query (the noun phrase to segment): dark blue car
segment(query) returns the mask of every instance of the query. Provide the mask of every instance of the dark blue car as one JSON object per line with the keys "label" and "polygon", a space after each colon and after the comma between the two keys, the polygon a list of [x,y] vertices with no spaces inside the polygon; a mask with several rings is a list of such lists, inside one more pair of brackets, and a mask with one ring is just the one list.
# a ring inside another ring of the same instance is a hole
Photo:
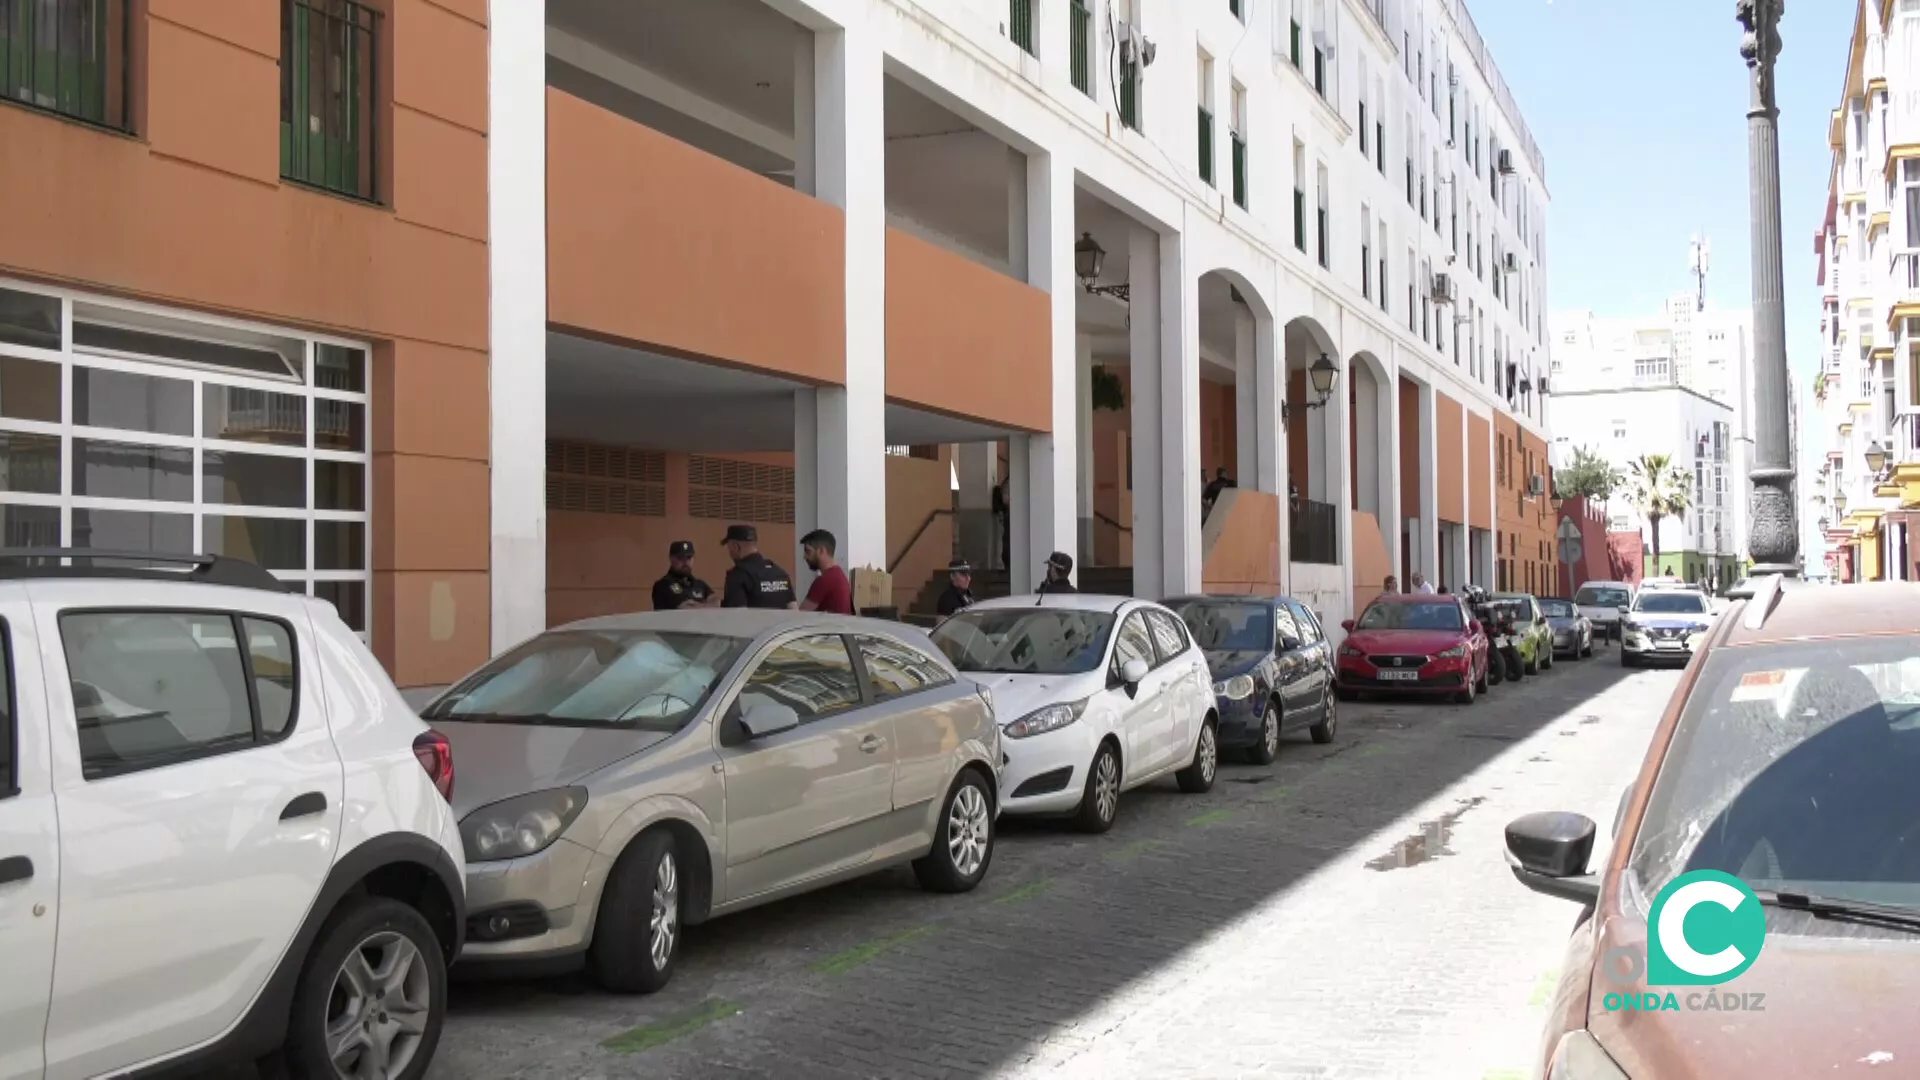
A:
{"label": "dark blue car", "polygon": [[1171,598],[1164,603],[1182,618],[1210,665],[1219,718],[1218,737],[1221,750],[1242,750],[1259,765],[1274,761],[1282,735],[1305,727],[1315,743],[1331,742],[1337,725],[1332,648],[1313,610],[1289,597],[1209,595]]}

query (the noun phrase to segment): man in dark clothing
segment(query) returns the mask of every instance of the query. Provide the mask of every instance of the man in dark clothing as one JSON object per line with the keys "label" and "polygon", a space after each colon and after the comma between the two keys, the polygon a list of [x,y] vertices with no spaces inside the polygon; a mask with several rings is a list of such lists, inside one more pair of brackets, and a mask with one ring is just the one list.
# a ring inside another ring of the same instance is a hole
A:
{"label": "man in dark clothing", "polygon": [[971,590],[971,566],[965,559],[953,559],[948,568],[950,583],[938,599],[937,612],[942,617],[949,616],[975,603]]}
{"label": "man in dark clothing", "polygon": [[801,539],[803,556],[809,566],[817,575],[802,606],[803,610],[848,615],[853,615],[852,588],[848,576],[836,561],[837,540],[830,531],[818,528]]}
{"label": "man in dark clothing", "polygon": [[723,543],[735,565],[725,574],[722,607],[732,608],[795,609],[797,604],[790,575],[759,552],[756,528],[750,525],[736,524],[728,527]]}
{"label": "man in dark clothing", "polygon": [[1050,555],[1045,565],[1045,580],[1037,591],[1041,594],[1071,594],[1079,592],[1070,579],[1074,563],[1072,557],[1065,553],[1056,551]]}
{"label": "man in dark clothing", "polygon": [[1203,490],[1202,509],[1202,518],[1203,522],[1208,518],[1222,491],[1236,486],[1235,482],[1227,476],[1227,471],[1223,466],[1216,469],[1215,478],[1206,484]]}
{"label": "man in dark clothing", "polygon": [[669,549],[669,572],[653,584],[652,597],[654,609],[660,611],[709,606],[712,590],[706,582],[694,576],[691,564],[694,554],[694,548],[690,541],[672,542]]}
{"label": "man in dark clothing", "polygon": [[1005,479],[1003,479],[992,488],[992,515],[1000,541],[1001,565],[1010,569],[1010,507]]}

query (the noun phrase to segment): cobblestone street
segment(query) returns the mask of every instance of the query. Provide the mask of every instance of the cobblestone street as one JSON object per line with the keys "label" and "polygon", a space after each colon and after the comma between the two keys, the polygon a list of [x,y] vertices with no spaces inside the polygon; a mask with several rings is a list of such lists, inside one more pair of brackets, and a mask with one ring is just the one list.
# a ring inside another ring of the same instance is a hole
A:
{"label": "cobblestone street", "polygon": [[692,929],[675,983],[652,998],[616,998],[575,979],[462,987],[431,1075],[437,1078],[543,1077],[1022,1078],[1418,1077],[1424,1080],[1519,1080],[1526,1076],[1575,906],[1524,891],[1501,861],[1502,826],[1532,809],[1578,809],[1607,828],[1678,674],[1621,671],[1616,653],[1605,651],[1465,706],[1417,704],[1347,704],[1331,746],[1290,739],[1274,766],[1229,765],[1210,796],[1181,796],[1170,781],[1126,798],[1113,833],[1087,838],[1058,825],[1006,821],[990,878],[976,894],[952,899],[921,893],[904,870]]}

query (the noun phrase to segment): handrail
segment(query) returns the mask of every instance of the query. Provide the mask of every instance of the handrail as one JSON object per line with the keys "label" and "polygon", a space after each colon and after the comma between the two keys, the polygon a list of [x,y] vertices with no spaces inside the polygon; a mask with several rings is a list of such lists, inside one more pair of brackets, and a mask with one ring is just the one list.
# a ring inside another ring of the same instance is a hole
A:
{"label": "handrail", "polygon": [[951,516],[955,514],[955,510],[948,508],[935,508],[921,524],[909,542],[901,550],[900,554],[889,562],[888,574],[894,573],[914,550],[927,531],[937,519],[943,515]]}
{"label": "handrail", "polygon": [[1105,523],[1122,532],[1130,534],[1134,531],[1130,527],[1120,524],[1119,522],[1096,510],[1093,515],[1097,520]]}

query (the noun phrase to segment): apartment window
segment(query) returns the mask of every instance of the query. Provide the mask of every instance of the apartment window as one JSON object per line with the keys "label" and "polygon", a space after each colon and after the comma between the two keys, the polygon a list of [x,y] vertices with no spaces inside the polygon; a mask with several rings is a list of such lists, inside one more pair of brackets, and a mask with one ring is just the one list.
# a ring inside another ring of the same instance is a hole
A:
{"label": "apartment window", "polygon": [[1368,103],[1364,93],[1357,103],[1357,113],[1358,121],[1357,126],[1360,151],[1364,158],[1371,158],[1371,148],[1370,141],[1372,133],[1368,122]]}
{"label": "apartment window", "polygon": [[1449,184],[1449,227],[1452,249],[1457,256],[1460,248],[1459,217],[1459,202],[1457,188],[1457,180]]}
{"label": "apartment window", "polygon": [[19,293],[0,297],[0,311],[19,311],[19,300],[50,303],[54,315],[41,359],[7,358],[0,365],[0,455],[6,463],[6,490],[0,493],[0,545],[238,556],[262,565],[295,592],[325,597],[355,631],[367,631],[371,598],[371,376],[367,346],[263,327],[236,332],[183,313],[141,317],[99,298]]}
{"label": "apartment window", "polygon": [[1136,54],[1130,57],[1124,55],[1119,63],[1120,73],[1119,100],[1120,119],[1123,126],[1136,131],[1141,131],[1141,95],[1140,64]]}
{"label": "apartment window", "polygon": [[1372,253],[1372,238],[1373,232],[1370,208],[1363,203],[1360,214],[1361,228],[1361,285],[1363,298],[1372,299],[1373,258]]}
{"label": "apartment window", "polygon": [[1431,342],[1437,337],[1432,328],[1433,307],[1431,290],[1433,283],[1433,277],[1430,261],[1422,261],[1420,282],[1423,286],[1420,308],[1420,333],[1423,341]]}
{"label": "apartment window", "polygon": [[1378,274],[1378,294],[1379,306],[1384,313],[1388,310],[1388,249],[1387,226],[1384,220],[1378,226],[1377,268]]}
{"label": "apartment window", "polygon": [[1008,28],[1008,36],[1019,48],[1030,55],[1037,55],[1035,45],[1033,9],[1033,0],[1010,0]]}
{"label": "apartment window", "polygon": [[1297,70],[1301,70],[1303,63],[1303,31],[1299,9],[1300,0],[1293,0],[1293,12],[1289,27],[1289,60]]}
{"label": "apartment window", "polygon": [[129,33],[131,0],[0,0],[0,99],[122,132],[130,130],[129,85]]}
{"label": "apartment window", "polygon": [[1407,251],[1407,282],[1408,306],[1407,310],[1408,326],[1410,332],[1419,332],[1419,306],[1416,294],[1417,268],[1418,266],[1416,252],[1410,246]]}
{"label": "apartment window", "polygon": [[1232,88],[1232,122],[1231,139],[1232,197],[1235,204],[1245,210],[1249,205],[1248,147],[1247,136],[1249,130],[1247,112],[1247,95],[1244,88],[1236,83]]}
{"label": "apartment window", "polygon": [[1243,0],[1228,0],[1228,7],[1230,12],[1236,19],[1240,19],[1244,21]]}
{"label": "apartment window", "polygon": [[1374,151],[1377,170],[1381,176],[1385,175],[1386,142],[1384,126],[1384,104],[1386,100],[1384,82],[1376,76],[1374,100],[1377,104],[1374,125]]}
{"label": "apartment window", "polygon": [[352,0],[282,0],[281,125],[281,174],[284,178],[363,200],[375,199],[377,28],[380,12]]}
{"label": "apartment window", "polygon": [[1092,15],[1087,0],[1070,0],[1068,9],[1070,49],[1070,68],[1072,85],[1083,93],[1093,96],[1092,33]]}
{"label": "apartment window", "polygon": [[1215,145],[1213,101],[1213,85],[1214,65],[1212,59],[1203,52],[1199,54],[1197,64],[1199,83],[1196,96],[1198,103],[1198,169],[1201,180],[1210,186],[1215,186]]}
{"label": "apartment window", "polygon": [[1627,423],[1625,419],[1616,418],[1612,422],[1612,430],[1613,438],[1618,441],[1627,439]]}
{"label": "apartment window", "polygon": [[1324,99],[1327,95],[1326,84],[1327,72],[1326,55],[1321,46],[1316,43],[1313,50],[1313,83],[1315,91]]}
{"label": "apartment window", "polygon": [[1447,103],[1447,117],[1449,137],[1450,142],[1455,140],[1458,134],[1457,117],[1457,93],[1454,88],[1458,79],[1457,72],[1453,64],[1448,63],[1449,91]]}
{"label": "apartment window", "polygon": [[1316,213],[1317,233],[1317,258],[1321,268],[1330,268],[1331,249],[1330,238],[1329,193],[1330,186],[1327,167],[1323,164],[1317,166],[1316,179],[1317,209]]}
{"label": "apartment window", "polygon": [[1303,144],[1296,141],[1293,148],[1294,166],[1293,220],[1294,241],[1297,249],[1304,253],[1306,248],[1305,198],[1306,172],[1306,158]]}

